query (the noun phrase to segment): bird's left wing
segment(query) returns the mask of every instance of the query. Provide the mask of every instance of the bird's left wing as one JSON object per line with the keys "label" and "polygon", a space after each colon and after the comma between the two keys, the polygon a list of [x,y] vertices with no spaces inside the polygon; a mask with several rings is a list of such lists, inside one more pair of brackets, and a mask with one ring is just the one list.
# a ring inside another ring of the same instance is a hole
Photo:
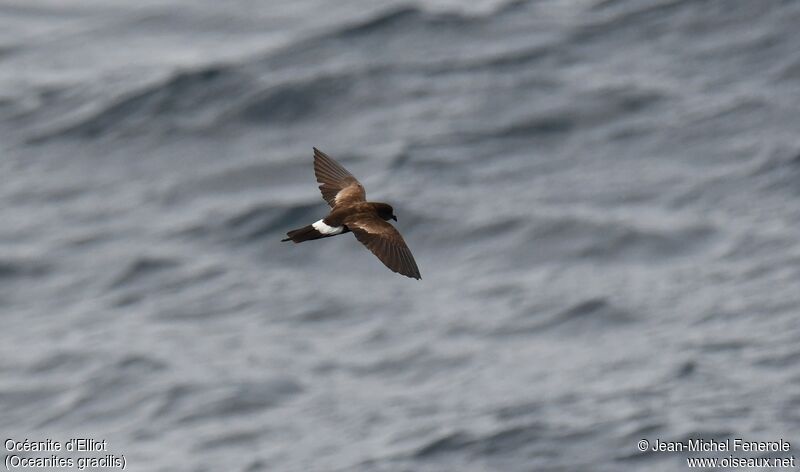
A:
{"label": "bird's left wing", "polygon": [[359,181],[342,166],[326,154],[314,147],[314,169],[316,178],[320,185],[319,187],[323,197],[332,208],[338,205],[344,205],[366,201],[366,196],[364,188]]}
{"label": "bird's left wing", "polygon": [[379,258],[384,265],[393,271],[412,278],[421,279],[421,275],[411,252],[399,232],[392,225],[376,216],[357,214],[345,219],[344,223],[354,234],[358,240]]}

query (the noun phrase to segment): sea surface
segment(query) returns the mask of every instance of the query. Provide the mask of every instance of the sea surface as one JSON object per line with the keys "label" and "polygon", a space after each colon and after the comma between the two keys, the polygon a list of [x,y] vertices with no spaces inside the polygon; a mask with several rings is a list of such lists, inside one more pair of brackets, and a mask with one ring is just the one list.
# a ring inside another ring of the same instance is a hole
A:
{"label": "sea surface", "polygon": [[[0,433],[4,440],[106,439],[109,454],[125,457],[127,471],[687,471],[687,452],[638,452],[637,441],[744,438],[791,441],[790,453],[750,453],[742,457],[800,457],[800,2],[770,0],[337,1],[171,0],[7,0],[0,2]],[[423,276],[420,282],[391,273],[350,235],[296,245],[280,242],[286,231],[316,221],[327,213],[312,171],[312,145],[337,159],[365,184],[368,198],[391,203]]]}

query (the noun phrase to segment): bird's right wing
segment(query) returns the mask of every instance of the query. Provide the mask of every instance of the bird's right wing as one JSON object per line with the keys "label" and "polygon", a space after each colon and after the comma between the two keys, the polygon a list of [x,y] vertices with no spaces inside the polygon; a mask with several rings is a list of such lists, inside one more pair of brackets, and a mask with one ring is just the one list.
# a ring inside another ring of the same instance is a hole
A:
{"label": "bird's right wing", "polygon": [[364,188],[358,180],[343,167],[327,155],[314,147],[314,170],[323,197],[332,208],[344,204],[349,204],[366,201],[366,196]]}
{"label": "bird's right wing", "polygon": [[345,219],[344,223],[354,234],[358,240],[377,256],[386,267],[393,271],[412,278],[421,279],[420,273],[413,256],[402,237],[395,227],[376,216],[357,214]]}

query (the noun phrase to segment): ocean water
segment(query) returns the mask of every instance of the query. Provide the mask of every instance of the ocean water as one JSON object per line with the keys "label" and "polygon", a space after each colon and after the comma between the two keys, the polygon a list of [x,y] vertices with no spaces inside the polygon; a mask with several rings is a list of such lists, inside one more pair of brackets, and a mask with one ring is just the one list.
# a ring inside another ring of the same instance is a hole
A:
{"label": "ocean water", "polygon": [[[187,1],[9,0],[0,4],[0,433],[15,440],[106,439],[109,454],[125,456],[127,471],[686,471],[688,453],[638,452],[637,441],[743,438],[792,441],[792,452],[753,457],[789,457],[800,447],[800,133],[800,2],[769,0],[567,0],[460,2]],[[312,174],[312,145],[334,156],[364,183],[369,198],[392,203],[424,278],[419,282],[391,273],[350,235],[297,245],[279,242],[286,232],[327,214]]]}

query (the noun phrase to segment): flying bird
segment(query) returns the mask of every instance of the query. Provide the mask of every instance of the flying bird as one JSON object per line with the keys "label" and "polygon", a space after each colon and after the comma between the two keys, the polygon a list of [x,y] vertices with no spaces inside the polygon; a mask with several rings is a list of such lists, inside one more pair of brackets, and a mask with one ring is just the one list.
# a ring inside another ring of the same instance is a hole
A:
{"label": "flying bird", "polygon": [[320,150],[314,147],[314,170],[323,198],[331,207],[330,213],[324,218],[310,225],[290,231],[282,241],[292,241],[296,243],[329,237],[350,232],[376,256],[387,267],[393,271],[411,278],[421,279],[421,275],[411,252],[397,229],[387,221],[391,219],[397,221],[392,206],[385,203],[367,201],[364,187],[354,176],[338,163]]}

